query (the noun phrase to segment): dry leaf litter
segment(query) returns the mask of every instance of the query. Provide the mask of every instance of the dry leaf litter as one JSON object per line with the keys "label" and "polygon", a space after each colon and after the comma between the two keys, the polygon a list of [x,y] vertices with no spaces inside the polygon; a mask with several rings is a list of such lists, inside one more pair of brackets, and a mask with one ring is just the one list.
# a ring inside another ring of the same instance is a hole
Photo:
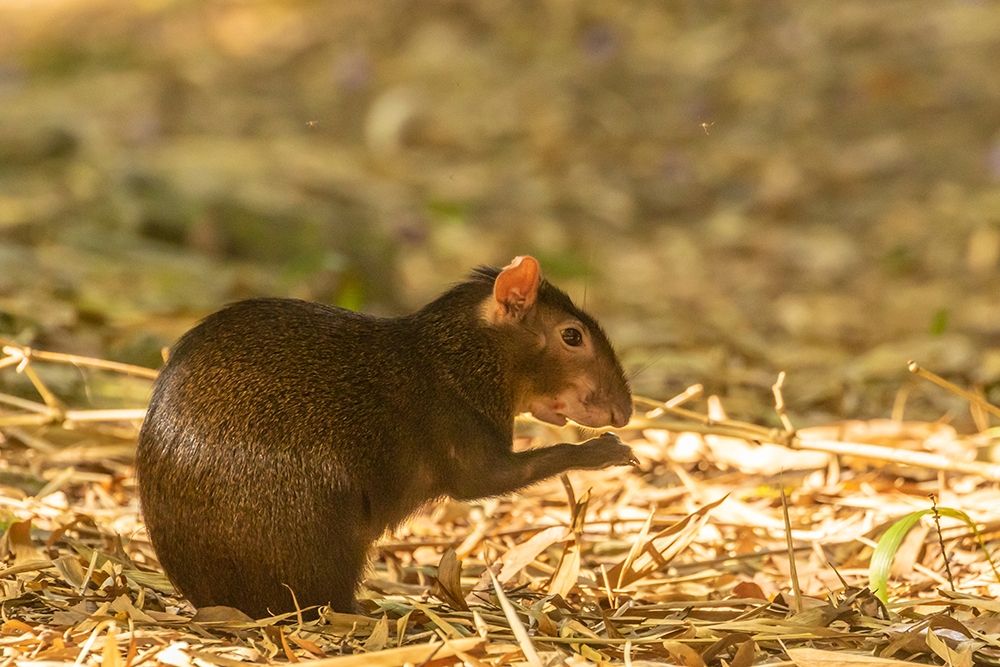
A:
{"label": "dry leaf litter", "polygon": [[[944,516],[929,516],[910,532],[897,552],[885,606],[868,588],[868,564],[880,535],[900,516],[937,506],[961,509],[975,520],[988,551],[1000,525],[1000,469],[986,460],[1000,433],[987,420],[998,409],[914,364],[910,370],[967,399],[979,432],[960,433],[946,423],[912,422],[897,418],[835,423],[795,430],[783,407],[782,376],[772,388],[780,429],[729,420],[722,401],[693,388],[665,403],[639,398],[631,427],[622,431],[641,462],[640,468],[571,473],[511,496],[468,503],[441,501],[381,540],[355,615],[321,610],[318,619],[296,613],[256,621],[226,607],[195,610],[176,594],[158,567],[139,513],[132,460],[142,408],[74,408],[48,389],[47,374],[69,371],[113,387],[116,382],[150,383],[156,371],[99,360],[32,350],[7,342],[0,357],[0,374],[13,374],[33,398],[0,393],[0,520],[2,524],[0,663],[36,666],[63,664],[217,666],[288,661],[330,667],[393,665],[697,665],[1000,664],[1000,582],[970,527]],[[526,422],[516,447],[537,446],[557,438],[585,437],[569,428],[560,434]]]}

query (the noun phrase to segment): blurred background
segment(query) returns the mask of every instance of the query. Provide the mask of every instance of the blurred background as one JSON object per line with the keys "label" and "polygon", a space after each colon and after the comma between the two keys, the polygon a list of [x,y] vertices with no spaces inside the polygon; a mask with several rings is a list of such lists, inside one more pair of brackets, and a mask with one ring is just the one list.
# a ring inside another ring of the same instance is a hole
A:
{"label": "blurred background", "polygon": [[789,371],[784,392],[799,425],[833,417],[906,416],[967,421],[962,402],[911,381],[904,366],[910,358],[1000,402],[1000,6],[988,1],[795,0],[768,2],[565,0],[370,1],[8,0],[0,6],[0,336],[41,347],[157,366],[162,349],[202,316],[235,299],[264,294],[307,298],[381,314],[398,314],[419,307],[478,264],[503,264],[516,254],[536,254],[548,276],[598,316],[614,337],[638,392],[665,399],[694,381],[723,396],[733,415],[773,422],[770,388],[779,370]]}

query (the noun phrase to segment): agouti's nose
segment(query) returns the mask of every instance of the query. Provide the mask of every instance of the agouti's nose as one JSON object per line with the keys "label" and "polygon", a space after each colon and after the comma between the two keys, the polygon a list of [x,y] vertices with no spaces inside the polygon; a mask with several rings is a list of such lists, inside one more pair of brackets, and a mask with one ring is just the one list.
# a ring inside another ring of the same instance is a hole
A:
{"label": "agouti's nose", "polygon": [[611,408],[611,421],[613,427],[620,428],[625,427],[628,423],[632,412],[631,405],[627,407],[620,407],[616,406]]}

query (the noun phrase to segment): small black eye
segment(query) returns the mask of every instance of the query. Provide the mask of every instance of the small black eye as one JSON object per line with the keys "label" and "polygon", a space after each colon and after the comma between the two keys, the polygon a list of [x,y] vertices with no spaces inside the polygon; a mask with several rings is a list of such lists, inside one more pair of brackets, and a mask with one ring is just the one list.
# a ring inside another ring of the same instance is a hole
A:
{"label": "small black eye", "polygon": [[571,347],[577,347],[583,345],[583,336],[579,329],[573,327],[569,327],[562,330],[561,335],[564,342]]}

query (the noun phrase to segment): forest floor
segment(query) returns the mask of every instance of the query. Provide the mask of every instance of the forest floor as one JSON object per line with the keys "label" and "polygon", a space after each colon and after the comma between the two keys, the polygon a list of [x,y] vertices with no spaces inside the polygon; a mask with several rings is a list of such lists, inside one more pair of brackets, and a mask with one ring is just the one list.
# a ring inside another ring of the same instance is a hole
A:
{"label": "forest floor", "polygon": [[[575,665],[836,664],[879,659],[878,664],[993,664],[1000,661],[1000,578],[989,550],[1000,527],[1000,466],[977,460],[977,453],[997,440],[986,415],[1000,411],[974,394],[963,394],[982,431],[962,434],[947,424],[890,419],[842,421],[795,430],[785,412],[781,380],[773,388],[775,411],[785,428],[772,428],[728,418],[723,402],[696,386],[666,402],[637,398],[637,414],[622,432],[641,463],[636,469],[571,473],[510,496],[469,503],[437,502],[379,542],[354,615],[322,610],[318,618],[294,614],[255,620],[227,607],[196,610],[178,596],[159,568],[139,515],[133,466],[134,442],[143,410],[75,408],[62,402],[44,382],[54,368],[125,383],[149,383],[155,371],[95,359],[31,350],[9,343],[0,359],[0,373],[19,373],[38,390],[34,401],[0,393],[5,464],[0,473],[0,494],[5,530],[0,549],[4,615],[0,643],[5,661],[38,666],[67,662],[134,665],[150,661],[181,667],[283,661],[328,665]],[[539,426],[524,423],[518,448],[538,444]],[[941,391],[963,392],[925,370],[916,369]],[[582,438],[584,434],[569,428],[543,437]]]}

